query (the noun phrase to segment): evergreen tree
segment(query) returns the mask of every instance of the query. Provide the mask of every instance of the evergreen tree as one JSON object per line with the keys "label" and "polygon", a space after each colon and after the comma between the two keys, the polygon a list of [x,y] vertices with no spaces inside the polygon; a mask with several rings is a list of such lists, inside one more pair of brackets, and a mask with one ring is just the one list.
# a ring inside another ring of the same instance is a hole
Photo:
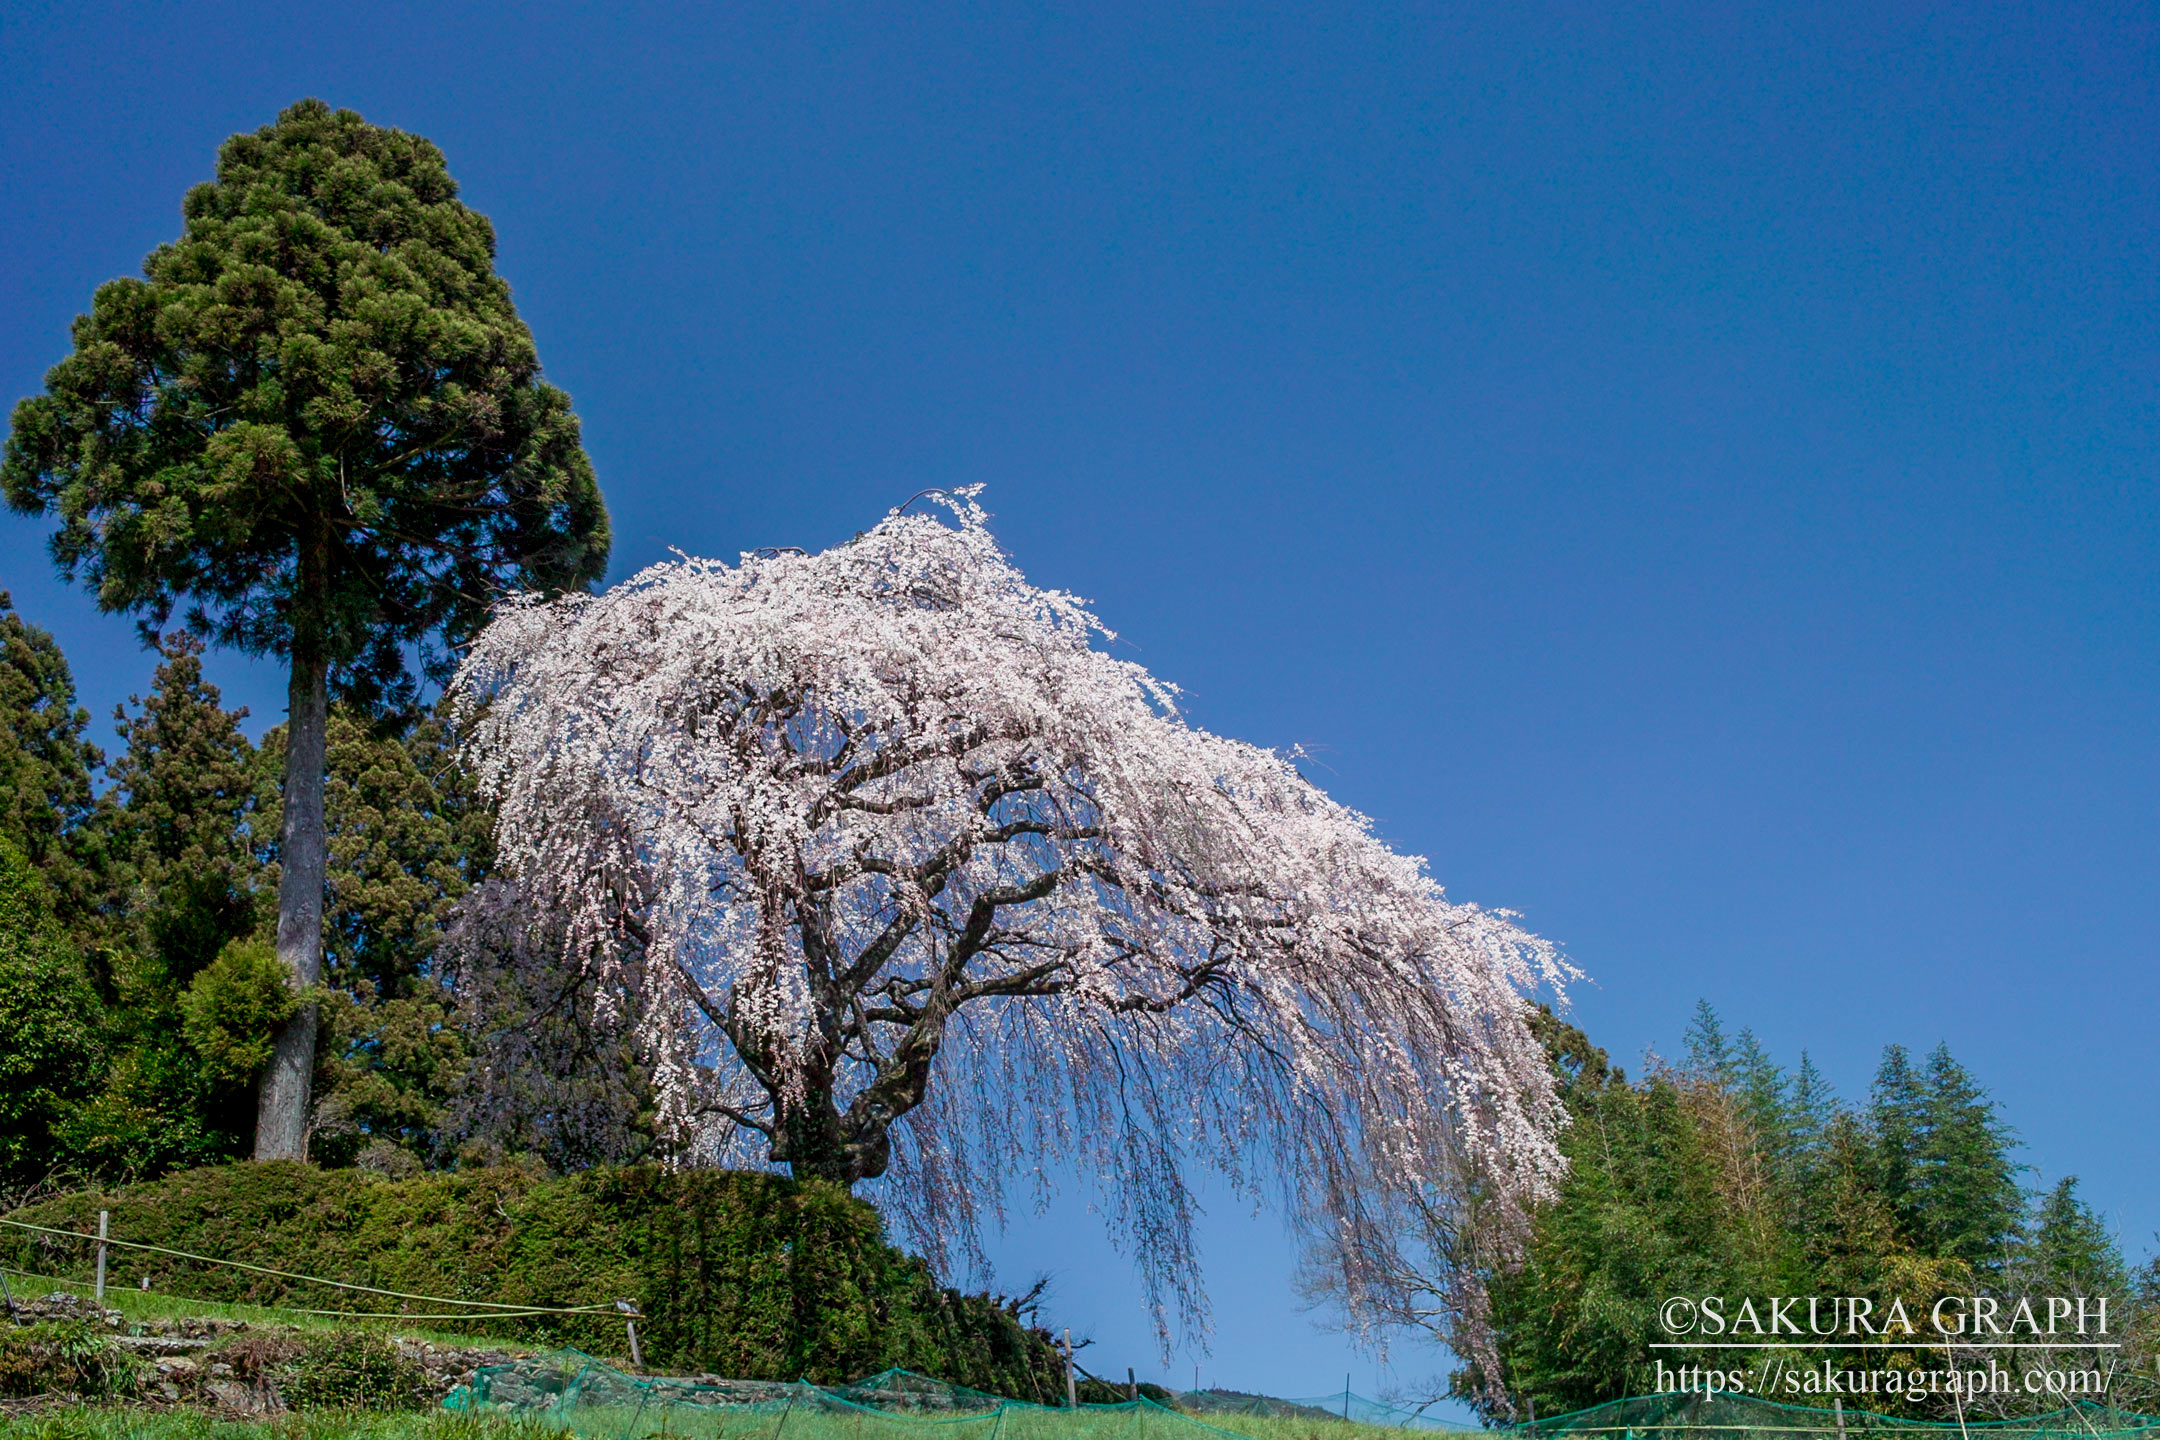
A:
{"label": "evergreen tree", "polygon": [[[324,983],[343,997],[328,1023],[317,1075],[321,1098],[313,1117],[312,1154],[331,1163],[348,1163],[379,1141],[406,1152],[430,1152],[445,1101],[456,1087],[468,1057],[450,998],[431,968],[441,929],[456,902],[485,872],[491,849],[492,817],[475,799],[439,720],[429,717],[401,724],[340,706],[331,713],[327,748],[326,827],[328,838]],[[281,772],[286,733],[281,726],[265,735],[258,764],[260,806],[265,834],[279,834],[276,777]],[[273,845],[264,852],[274,872],[279,857]],[[376,1149],[376,1163],[394,1163]]]}
{"label": "evergreen tree", "polygon": [[[1557,1198],[1537,1213],[1521,1268],[1488,1279],[1507,1403],[1481,1397],[1483,1376],[1471,1369],[1457,1375],[1455,1391],[1492,1416],[1521,1416],[1531,1401],[1542,1416],[1651,1391],[1657,1362],[1683,1363],[1650,1345],[1667,1340],[1656,1310],[1666,1297],[1720,1295],[1732,1316],[1742,1296],[1851,1296],[1871,1301],[1878,1317],[1897,1301],[1918,1317],[1943,1295],[2120,1295],[2133,1357],[2160,1349],[2160,1319],[2131,1310],[2134,1284],[2160,1296],[2160,1266],[2130,1277],[2099,1219],[2077,1198],[2075,1180],[2058,1183],[2036,1207],[2022,1241],[2009,1135],[1984,1092],[1943,1048],[1917,1067],[1902,1046],[1886,1048],[1865,1115],[1839,1105],[1809,1056],[1787,1077],[1746,1030],[1728,1038],[1714,1009],[1699,1004],[1688,1032],[1688,1065],[1630,1086],[1574,1028],[1545,1017],[1539,1033],[1554,1061],[1571,1122],[1562,1140],[1571,1168]],[[1958,1418],[1949,1398],[1872,1396],[1868,1406],[1938,1421]],[[1846,1352],[1805,1349],[1787,1355],[1793,1373],[1851,1361]],[[1779,1126],[1791,1164],[1773,1165]]]}
{"label": "evergreen tree", "polygon": [[113,858],[128,872],[133,909],[143,928],[142,944],[172,983],[183,986],[228,943],[256,928],[260,877],[251,844],[250,812],[255,792],[254,749],[239,727],[247,711],[225,711],[219,690],[203,677],[200,640],[180,632],[162,639],[150,695],[130,697],[138,713],[114,712],[123,748],[107,771],[117,803],[112,820]]}
{"label": "evergreen tree", "polygon": [[502,880],[489,880],[474,903],[461,907],[438,954],[436,975],[455,997],[456,1022],[473,1059],[459,1070],[444,1116],[444,1145],[462,1160],[494,1163],[529,1155],[558,1171],[633,1160],[655,1151],[653,1096],[626,1007],[608,1004],[591,968],[562,965],[562,916],[542,912]]}
{"label": "evergreen tree", "polygon": [[[1519,1417],[1531,1403],[1548,1415],[1654,1389],[1660,1305],[1671,1296],[1807,1293],[1800,1235],[1784,1221],[1790,1206],[1782,1177],[1765,1162],[1766,1146],[1746,1094],[1744,1055],[1771,1072],[1754,1077],[1762,1091],[1781,1096],[1787,1083],[1759,1047],[1728,1040],[1713,1009],[1702,1004],[1688,1033],[1689,1068],[1657,1071],[1632,1086],[1575,1028],[1550,1020],[1540,1032],[1561,1076],[1570,1123],[1561,1141],[1571,1167],[1557,1199],[1538,1213],[1522,1268],[1492,1276],[1490,1286],[1507,1391]],[[1480,1376],[1464,1371],[1454,1389],[1495,1419],[1505,1413],[1481,1398]]]}
{"label": "evergreen tree", "polygon": [[1718,1087],[1730,1088],[1737,1078],[1736,1057],[1717,1012],[1707,999],[1699,999],[1683,1040],[1689,1059],[1689,1071]]}
{"label": "evergreen tree", "polygon": [[14,844],[48,882],[52,902],[64,919],[79,918],[96,904],[92,867],[84,862],[87,834],[95,806],[91,774],[104,760],[98,748],[83,739],[89,716],[78,704],[69,666],[50,633],[21,619],[8,592],[0,590],[0,838]]}
{"label": "evergreen tree", "polygon": [[1789,1167],[1794,1158],[1794,1118],[1792,1112],[1792,1079],[1772,1060],[1751,1029],[1742,1029],[1732,1049],[1731,1069],[1734,1092],[1765,1154],[1779,1167]]}
{"label": "evergreen tree", "polygon": [[[1571,1086],[1567,1099],[1571,1120],[1562,1142],[1571,1167],[1557,1200],[1538,1214],[1521,1269],[1492,1277],[1492,1310],[1507,1391],[1519,1416],[1531,1404],[1548,1416],[1652,1388],[1659,1305],[1666,1296],[1723,1293],[1730,1288],[1731,1259],[1716,1166],[1706,1152],[1682,1092],[1666,1074],[1635,1085],[1609,1075],[1604,1084]],[[1466,1372],[1457,1376],[1455,1392],[1494,1419],[1507,1413],[1491,1407],[1477,1376]]]}
{"label": "evergreen tree", "polygon": [[1808,1293],[1870,1297],[1881,1307],[1887,1300],[1882,1284],[1884,1262],[1902,1251],[1893,1210],[1879,1189],[1874,1142],[1856,1116],[1840,1112],[1829,1117],[1822,1130],[1819,1161],[1801,1195],[1809,1258],[1816,1276]]}
{"label": "evergreen tree", "polygon": [[[332,710],[328,726],[326,800],[329,870],[326,897],[324,973],[326,983],[349,992],[386,998],[409,993],[432,952],[440,924],[458,897],[485,872],[492,836],[491,815],[474,799],[439,720],[376,717],[348,706]],[[287,731],[279,726],[265,734],[256,764],[256,800],[266,838],[281,833],[278,776],[282,773]],[[262,853],[274,868],[281,858],[274,838]]]}
{"label": "evergreen tree", "polygon": [[[276,950],[303,989],[320,978],[325,855],[322,816],[327,707],[332,690],[363,703],[411,696],[408,652],[439,662],[435,638],[470,633],[506,588],[581,586],[600,574],[608,547],[605,514],[566,394],[540,381],[534,344],[494,266],[495,236],[486,218],[462,205],[439,150],[426,141],[308,99],[220,148],[215,179],[187,192],[184,236],[147,257],[143,277],[104,284],[73,328],[74,352],[47,373],[45,391],[18,404],[0,465],[0,487],[17,510],[61,517],[52,552],[65,574],[84,578],[105,610],[143,614],[154,629],[184,603],[187,628],[208,640],[289,661],[289,724]],[[262,1158],[296,1157],[304,1148],[318,1016],[310,1003],[284,1029],[262,1088],[255,1149]]]}
{"label": "evergreen tree", "polygon": [[1998,1117],[1993,1102],[1943,1044],[1928,1056],[1921,1109],[1922,1127],[1914,1157],[1913,1207],[1929,1253],[1963,1260],[1985,1276],[1999,1272],[2017,1238],[2024,1205],[2016,1178],[2019,1168],[2009,1157],[2015,1138]]}
{"label": "evergreen tree", "polygon": [[1840,1112],[1834,1091],[1806,1050],[1802,1050],[1799,1067],[1792,1080],[1791,1091],[1792,1127],[1795,1147],[1801,1153],[1812,1157],[1821,1155],[1827,1142],[1831,1126]]}
{"label": "evergreen tree", "polygon": [[1905,1047],[1894,1044],[1885,1047],[1871,1090],[1870,1118],[1874,1137],[1875,1185],[1897,1221],[1900,1235],[1910,1243],[1924,1244],[1929,1237],[1918,1215],[1915,1171],[1921,1136],[1925,1126],[1926,1088]]}
{"label": "evergreen tree", "polygon": [[40,1179],[69,1153],[59,1132],[71,1112],[93,1086],[99,1063],[99,1006],[81,962],[54,918],[51,893],[25,855],[9,840],[0,837],[0,1185]]}
{"label": "evergreen tree", "polygon": [[179,633],[162,639],[150,692],[114,714],[123,747],[110,766],[109,827],[112,866],[124,894],[122,942],[111,949],[108,1041],[113,1062],[96,1097],[69,1124],[70,1143],[90,1168],[111,1176],[149,1177],[172,1167],[211,1163],[243,1154],[255,1098],[252,1084],[206,1064],[184,1031],[183,1004],[191,983],[228,944],[257,928],[263,880],[252,850],[253,748],[239,728],[245,713],[224,710],[219,691],[203,677],[200,641]]}
{"label": "evergreen tree", "polygon": [[2025,1257],[2027,1273],[2022,1287],[2030,1293],[2069,1296],[2122,1295],[2129,1289],[2130,1277],[2120,1249],[2098,1215],[2078,1197],[2078,1177],[2066,1176],[2048,1190],[2037,1206]]}

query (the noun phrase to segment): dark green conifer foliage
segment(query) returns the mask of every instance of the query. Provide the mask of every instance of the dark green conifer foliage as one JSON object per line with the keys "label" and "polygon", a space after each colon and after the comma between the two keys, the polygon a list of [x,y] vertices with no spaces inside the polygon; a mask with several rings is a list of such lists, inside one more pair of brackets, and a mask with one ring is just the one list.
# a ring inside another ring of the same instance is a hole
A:
{"label": "dark green conifer foliage", "polygon": [[[1689,1033],[1689,1070],[1658,1070],[1634,1085],[1572,1026],[1549,1019],[1539,1033],[1556,1061],[1571,1122],[1561,1139],[1570,1167],[1557,1202],[1539,1212],[1523,1268],[1492,1276],[1493,1315],[1511,1394],[1547,1416],[1653,1388],[1660,1305],[1670,1296],[1728,1293],[1738,1287],[1780,1283],[1795,1260],[1795,1239],[1779,1225],[1763,1223],[1777,1200],[1761,1176],[1759,1148],[1739,1096],[1703,1076],[1733,1069],[1731,1047],[1712,1008],[1701,1005]],[[1481,1404],[1475,1375],[1457,1376],[1457,1394]]]}
{"label": "dark green conifer foliage", "polygon": [[93,904],[91,876],[81,852],[94,807],[91,773],[104,759],[97,748],[83,739],[89,714],[77,704],[70,667],[49,632],[25,622],[15,611],[10,594],[0,590],[0,837],[12,843],[48,878],[58,911],[72,919]]}
{"label": "dark green conifer foliage", "polygon": [[1913,1165],[1913,1206],[1928,1252],[1963,1260],[1983,1274],[1999,1273],[2017,1239],[2024,1206],[2016,1178],[2020,1168],[2009,1158],[2016,1139],[1998,1117],[1993,1102],[1943,1044],[1926,1061],[1921,1131]]}
{"label": "dark green conifer foliage", "polygon": [[1782,1169],[1792,1164],[1795,1129],[1791,1092],[1792,1083],[1750,1029],[1742,1029],[1733,1048],[1730,1080],[1750,1127],[1769,1160]]}
{"label": "dark green conifer foliage", "polygon": [[249,818],[257,782],[253,748],[239,727],[247,712],[224,710],[219,689],[203,677],[200,640],[175,632],[159,642],[160,659],[148,697],[130,697],[137,713],[114,712],[123,748],[107,771],[116,800],[111,843],[116,865],[127,874],[131,910],[141,919],[143,948],[170,983],[183,986],[230,942],[257,927],[260,879]]}
{"label": "dark green conifer foliage", "polygon": [[99,1066],[98,1003],[79,958],[53,918],[51,893],[25,855],[10,841],[0,838],[0,1185],[36,1180],[68,1156],[57,1130],[93,1085]]}
{"label": "dark green conifer foliage", "polygon": [[1731,1085],[1736,1077],[1736,1055],[1716,1011],[1707,999],[1699,999],[1683,1039],[1689,1058],[1689,1071],[1703,1079],[1719,1086]]}
{"label": "dark green conifer foliage", "polygon": [[238,727],[246,712],[224,710],[219,691],[203,677],[199,640],[176,633],[162,639],[150,690],[114,715],[124,747],[107,769],[112,783],[107,814],[112,871],[121,894],[119,940],[108,953],[108,1040],[113,1062],[98,1096],[70,1124],[71,1141],[84,1165],[108,1175],[154,1175],[168,1168],[230,1158],[243,1149],[255,1100],[252,1083],[226,1078],[188,1043],[182,1025],[182,1000],[191,982],[230,942],[252,933],[264,919],[266,882],[253,851],[254,749]]}
{"label": "dark green conifer foliage", "polygon": [[1883,1263],[1902,1249],[1892,1208],[1875,1184],[1879,1169],[1872,1139],[1860,1118],[1848,1112],[1834,1113],[1823,1126],[1803,1207],[1808,1257],[1816,1273],[1815,1293],[1870,1297],[1882,1295]]}
{"label": "dark green conifer foliage", "polygon": [[[2077,1198],[2075,1180],[2060,1182],[2027,1213],[2010,1156],[2015,1140],[1984,1091],[1944,1047],[1917,1066],[1903,1047],[1886,1048],[1865,1110],[1841,1106],[1810,1058],[1789,1077],[1746,1030],[1729,1037],[1712,1007],[1699,1004],[1687,1032],[1687,1064],[1629,1085],[1573,1027],[1540,1017],[1571,1121],[1561,1140],[1571,1166],[1556,1200],[1537,1213],[1522,1268],[1488,1275],[1497,1347],[1512,1411],[1483,1391],[1476,1372],[1456,1376],[1456,1391],[1493,1416],[1551,1415],[1655,1388],[1654,1365],[1672,1359],[1657,1308],[1672,1296],[1721,1296],[1730,1316],[1745,1296],[1860,1297],[1882,1316],[1894,1301],[1920,1316],[1945,1295],[1991,1294],[2007,1307],[2020,1296],[2107,1294],[2145,1355],[2160,1341],[2160,1310],[2134,1311],[2135,1294],[2160,1303],[2160,1264],[2132,1276],[2098,1217]],[[1941,1421],[1959,1418],[1949,1398],[1872,1395],[1868,1406]],[[1789,1359],[1795,1374],[1851,1358],[1802,1338]],[[2041,1394],[2026,1409],[2051,1408],[2058,1399]]]}
{"label": "dark green conifer foliage", "polygon": [[[386,999],[410,993],[433,950],[440,924],[469,885],[485,874],[492,853],[492,814],[477,802],[439,719],[379,717],[341,705],[331,711],[328,727],[325,825],[328,842],[324,961],[326,983],[359,994]],[[261,853],[276,874],[281,813],[278,780],[284,766],[286,727],[266,732],[255,765],[257,825],[267,842]]]}
{"label": "dark green conifer foliage", "polygon": [[1834,1091],[1815,1064],[1807,1051],[1803,1050],[1791,1086],[1791,1112],[1795,1146],[1803,1153],[1819,1153],[1830,1127],[1839,1112]]}
{"label": "dark green conifer foliage", "polygon": [[[74,352],[47,373],[45,391],[18,404],[0,466],[0,487],[17,510],[59,515],[52,551],[63,572],[89,583],[105,610],[143,614],[153,630],[182,605],[190,631],[216,643],[288,658],[292,671],[277,951],[303,986],[318,980],[323,873],[322,750],[330,690],[364,702],[410,696],[409,649],[431,667],[507,587],[579,587],[602,573],[607,522],[567,395],[541,381],[533,342],[494,266],[495,236],[486,218],[462,205],[440,152],[429,142],[308,99],[220,148],[216,178],[187,192],[184,236],[147,257],[143,278],[109,281],[73,327]],[[263,1089],[256,1144],[263,1157],[298,1155],[305,1135],[317,1013],[307,1005],[286,1028]]]}
{"label": "dark green conifer foliage", "polygon": [[1920,1138],[1925,1128],[1925,1087],[1904,1046],[1893,1044],[1885,1047],[1870,1093],[1870,1117],[1875,1137],[1876,1185],[1898,1224],[1900,1234],[1910,1243],[1924,1244],[1930,1235],[1919,1215],[1915,1168]]}
{"label": "dark green conifer foliage", "polygon": [[2122,1295],[2129,1289],[2129,1273],[2120,1249],[2099,1216],[2078,1195],[2079,1178],[2066,1175],[2041,1198],[2034,1220],[2027,1256],[2029,1271],[2023,1286],[2029,1293],[2070,1296]]}
{"label": "dark green conifer foliage", "polygon": [[[430,1154],[445,1101],[469,1058],[447,994],[431,967],[441,927],[458,898],[485,873],[492,853],[492,815],[478,803],[437,717],[399,723],[340,706],[329,716],[325,821],[328,841],[324,979],[343,998],[328,1020],[316,1077],[320,1094],[310,1152],[318,1160],[347,1164],[379,1140],[413,1154]],[[279,833],[276,777],[282,772],[285,732],[282,726],[265,735],[258,762],[260,828],[271,837]],[[279,857],[274,844],[264,851],[274,875]]]}

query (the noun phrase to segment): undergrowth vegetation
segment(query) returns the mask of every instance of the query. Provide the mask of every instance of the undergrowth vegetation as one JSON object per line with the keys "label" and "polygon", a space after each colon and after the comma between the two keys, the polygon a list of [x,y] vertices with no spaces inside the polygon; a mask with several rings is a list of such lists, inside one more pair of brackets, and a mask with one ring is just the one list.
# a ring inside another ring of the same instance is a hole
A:
{"label": "undergrowth vegetation", "polygon": [[287,1404],[299,1410],[336,1409],[404,1410],[425,1408],[425,1375],[417,1364],[402,1356],[386,1337],[365,1333],[322,1333],[306,1337],[286,1367],[280,1390]]}
{"label": "undergrowth vegetation", "polygon": [[283,1416],[268,1421],[222,1420],[199,1412],[71,1408],[5,1421],[0,1427],[10,1440],[555,1440],[563,1432],[528,1421],[462,1416],[442,1411],[420,1413],[329,1411]]}
{"label": "undergrowth vegetation", "polygon": [[77,1320],[0,1329],[0,1397],[23,1397],[61,1391],[91,1399],[121,1393],[133,1378],[134,1364],[102,1336]]}
{"label": "undergrowth vegetation", "polygon": [[[49,1412],[0,1424],[9,1440],[564,1440],[567,1432],[535,1420],[463,1415],[441,1410],[422,1412],[332,1410],[283,1415],[272,1421],[229,1420],[184,1410],[136,1411],[84,1407]],[[1247,1416],[1222,1418],[1218,1430],[1254,1440],[1399,1440],[1402,1434],[1352,1422]],[[1047,1412],[1035,1417],[1025,1440],[1100,1440],[1132,1434],[1131,1416]],[[851,1418],[800,1414],[786,1418],[785,1440],[857,1440]],[[1183,1440],[1206,1440],[1212,1429],[1165,1416],[1160,1422]],[[760,1416],[736,1440],[760,1440],[778,1428],[773,1416]]]}
{"label": "undergrowth vegetation", "polygon": [[[645,1360],[655,1368],[835,1384],[896,1366],[1011,1397],[1044,1402],[1062,1394],[1062,1365],[1049,1337],[1018,1304],[941,1287],[923,1262],[889,1245],[876,1209],[834,1185],[763,1174],[631,1167],[548,1178],[515,1167],[436,1172],[397,1181],[289,1162],[198,1169],[110,1192],[81,1192],[20,1209],[9,1218],[80,1233],[94,1230],[99,1209],[109,1210],[115,1238],[424,1296],[548,1306],[606,1305],[607,1314],[439,1324],[474,1342],[513,1340],[621,1356],[627,1336],[614,1302],[635,1302]],[[153,1291],[213,1302],[344,1310],[405,1309],[422,1316],[456,1309],[434,1301],[405,1302],[117,1247],[109,1260],[109,1295],[126,1294],[147,1279]],[[89,1261],[84,1241],[0,1231],[0,1264],[44,1274],[83,1273]]]}

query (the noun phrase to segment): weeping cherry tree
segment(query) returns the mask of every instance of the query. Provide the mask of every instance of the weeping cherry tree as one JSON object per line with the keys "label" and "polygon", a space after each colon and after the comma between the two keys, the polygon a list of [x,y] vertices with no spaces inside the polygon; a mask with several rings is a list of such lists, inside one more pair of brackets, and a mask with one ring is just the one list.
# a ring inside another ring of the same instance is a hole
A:
{"label": "weeping cherry tree", "polygon": [[1187,725],[1173,688],[1103,648],[1116,638],[1072,595],[1033,587],[999,550],[970,491],[943,498],[951,522],[899,512],[835,549],[659,564],[603,595],[504,601],[456,681],[473,760],[499,805],[500,879],[472,902],[533,916],[606,1025],[628,1025],[655,1083],[662,1129],[685,1160],[765,1165],[873,1191],[933,1259],[956,1239],[974,1256],[977,1219],[1002,1215],[1005,1178],[1074,1162],[1103,1182],[1115,1237],[1137,1257],[1166,1346],[1170,1301],[1188,1326],[1206,1325],[1191,1241],[1193,1170],[1208,1165],[1250,1192],[1268,1171],[1293,1216],[1352,1268],[1377,1265],[1369,1235],[1410,1196],[1470,1194],[1506,1231],[1558,1176],[1560,1111],[1526,997],[1573,974],[1551,947],[1500,912],[1448,901],[1417,859],[1394,853],[1279,754]]}

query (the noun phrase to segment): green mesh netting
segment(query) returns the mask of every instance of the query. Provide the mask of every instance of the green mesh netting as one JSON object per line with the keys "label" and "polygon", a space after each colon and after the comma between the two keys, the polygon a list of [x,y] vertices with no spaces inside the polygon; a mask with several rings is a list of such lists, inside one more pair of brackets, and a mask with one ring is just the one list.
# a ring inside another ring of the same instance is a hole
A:
{"label": "green mesh netting", "polygon": [[[444,1402],[452,1409],[537,1419],[598,1440],[633,1440],[662,1436],[701,1440],[1211,1440],[1245,1440],[1250,1429],[1229,1428],[1144,1398],[1120,1404],[1047,1407],[1008,1399],[895,1369],[845,1386],[826,1387],[797,1383],[633,1376],[573,1349],[483,1370]],[[1306,1415],[1341,1426],[1337,1415],[1297,1405]]]}
{"label": "green mesh netting", "polygon": [[[566,1350],[480,1371],[444,1402],[450,1409],[530,1418],[597,1440],[682,1437],[686,1440],[1211,1440],[1343,1439],[1357,1425],[1443,1429],[1423,1414],[1344,1394],[1299,1400],[1206,1391],[1180,1395],[1175,1409],[1144,1398],[1120,1404],[1049,1407],[1015,1401],[896,1369],[847,1385],[634,1376],[576,1350]],[[1900,1419],[1847,1408],[1841,1420],[1834,1412],[1733,1395],[1668,1394],[1615,1401],[1512,1429],[1516,1440],[1875,1440],[2160,1440],[2160,1419],[2090,1403],[2016,1420],[1937,1423]]]}

